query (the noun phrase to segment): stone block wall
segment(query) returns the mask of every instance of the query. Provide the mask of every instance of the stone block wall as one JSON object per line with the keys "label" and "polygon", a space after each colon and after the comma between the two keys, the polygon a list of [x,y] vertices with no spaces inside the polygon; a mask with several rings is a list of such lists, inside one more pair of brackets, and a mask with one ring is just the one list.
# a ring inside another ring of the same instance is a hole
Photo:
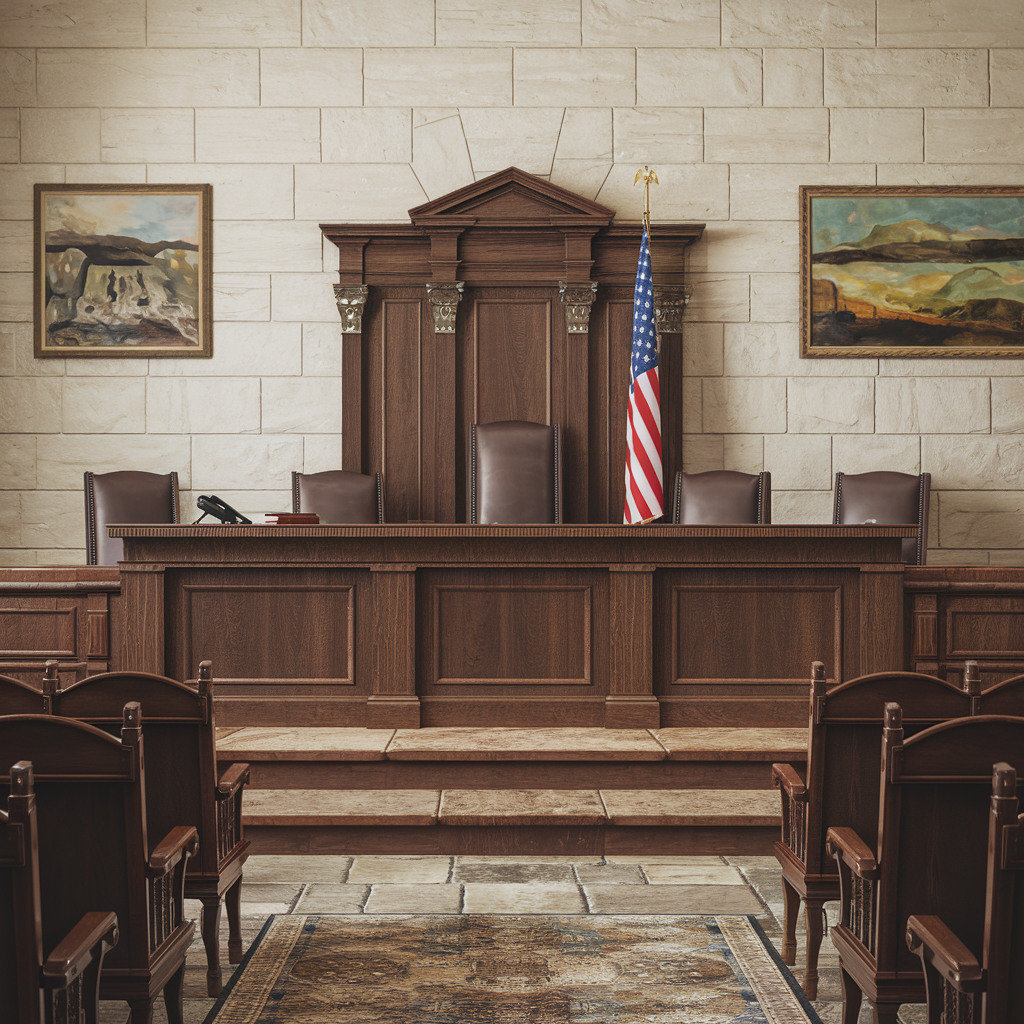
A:
{"label": "stone block wall", "polygon": [[[653,219],[707,221],[706,239],[691,252],[692,292],[686,335],[685,453],[688,469],[772,470],[776,522],[828,522],[833,472],[882,468],[933,473],[932,562],[1024,564],[1024,360],[801,360],[797,358],[799,184],[1024,184],[1024,5],[1012,0],[399,0],[3,0],[0,21],[0,564],[49,564],[84,560],[81,472],[131,468],[180,472],[187,508],[198,491],[214,491],[246,510],[288,508],[289,471],[336,468],[340,463],[340,326],[332,294],[336,252],[322,243],[318,221],[405,221],[408,208],[513,164],[637,218],[642,196],[632,181],[639,163],[657,168]],[[147,182],[214,184],[215,352],[213,360],[35,360],[31,354],[32,183]]]}

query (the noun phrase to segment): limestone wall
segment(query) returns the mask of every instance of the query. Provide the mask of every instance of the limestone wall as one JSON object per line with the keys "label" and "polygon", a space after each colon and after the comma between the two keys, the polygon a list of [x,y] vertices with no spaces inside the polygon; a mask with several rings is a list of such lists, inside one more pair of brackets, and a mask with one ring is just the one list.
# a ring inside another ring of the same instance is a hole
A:
{"label": "limestone wall", "polygon": [[[6,0],[0,9],[0,432],[0,563],[46,564],[84,560],[81,473],[119,468],[178,469],[187,495],[212,490],[245,509],[287,508],[290,471],[337,468],[340,455],[340,328],[332,296],[334,249],[322,245],[318,221],[406,220],[406,209],[513,163],[637,218],[642,196],[631,186],[638,163],[656,167],[661,181],[652,198],[655,219],[707,221],[707,239],[692,252],[685,422],[688,469],[772,470],[776,522],[828,522],[833,472],[883,468],[933,473],[932,562],[1024,563],[1024,360],[800,360],[797,355],[798,184],[1024,184],[1024,7],[1016,0],[457,0]],[[32,185],[36,182],[148,182],[212,182],[215,219],[215,357],[211,360],[33,360],[31,327]]]}

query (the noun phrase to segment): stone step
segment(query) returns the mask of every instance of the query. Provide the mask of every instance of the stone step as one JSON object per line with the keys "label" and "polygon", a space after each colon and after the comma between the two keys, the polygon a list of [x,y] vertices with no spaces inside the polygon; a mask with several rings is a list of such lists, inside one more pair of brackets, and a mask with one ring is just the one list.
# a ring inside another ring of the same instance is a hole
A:
{"label": "stone step", "polygon": [[701,728],[648,730],[480,728],[426,728],[415,730],[241,727],[218,729],[218,761],[249,761],[254,789],[355,789],[359,790],[458,789],[596,789],[665,790],[691,788],[770,789],[770,764],[776,760],[802,765],[806,759],[806,729]]}
{"label": "stone step", "polygon": [[781,827],[779,794],[761,790],[702,790],[698,789],[649,791],[607,790],[491,790],[469,789],[429,790],[248,790],[243,801],[243,823],[246,827],[445,826],[501,827],[518,826],[552,826],[575,827],[600,826],[689,827]]}

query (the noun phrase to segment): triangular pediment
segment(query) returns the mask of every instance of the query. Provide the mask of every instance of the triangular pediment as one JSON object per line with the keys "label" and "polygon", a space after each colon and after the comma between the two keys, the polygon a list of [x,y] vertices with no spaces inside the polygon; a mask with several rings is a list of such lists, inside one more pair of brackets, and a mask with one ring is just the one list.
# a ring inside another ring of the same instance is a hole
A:
{"label": "triangular pediment", "polygon": [[413,223],[421,227],[431,224],[466,222],[499,226],[506,224],[527,225],[608,224],[614,216],[614,211],[584,197],[516,168],[511,167],[408,211]]}

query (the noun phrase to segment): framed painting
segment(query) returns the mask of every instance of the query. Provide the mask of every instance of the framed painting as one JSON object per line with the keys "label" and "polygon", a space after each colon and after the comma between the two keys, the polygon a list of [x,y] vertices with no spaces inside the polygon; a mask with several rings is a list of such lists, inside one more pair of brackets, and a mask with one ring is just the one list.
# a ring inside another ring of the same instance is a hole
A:
{"label": "framed painting", "polygon": [[1024,357],[1024,187],[961,187],[801,186],[801,357]]}
{"label": "framed painting", "polygon": [[118,357],[155,358],[212,356],[212,185],[35,185],[34,319],[36,357]]}

